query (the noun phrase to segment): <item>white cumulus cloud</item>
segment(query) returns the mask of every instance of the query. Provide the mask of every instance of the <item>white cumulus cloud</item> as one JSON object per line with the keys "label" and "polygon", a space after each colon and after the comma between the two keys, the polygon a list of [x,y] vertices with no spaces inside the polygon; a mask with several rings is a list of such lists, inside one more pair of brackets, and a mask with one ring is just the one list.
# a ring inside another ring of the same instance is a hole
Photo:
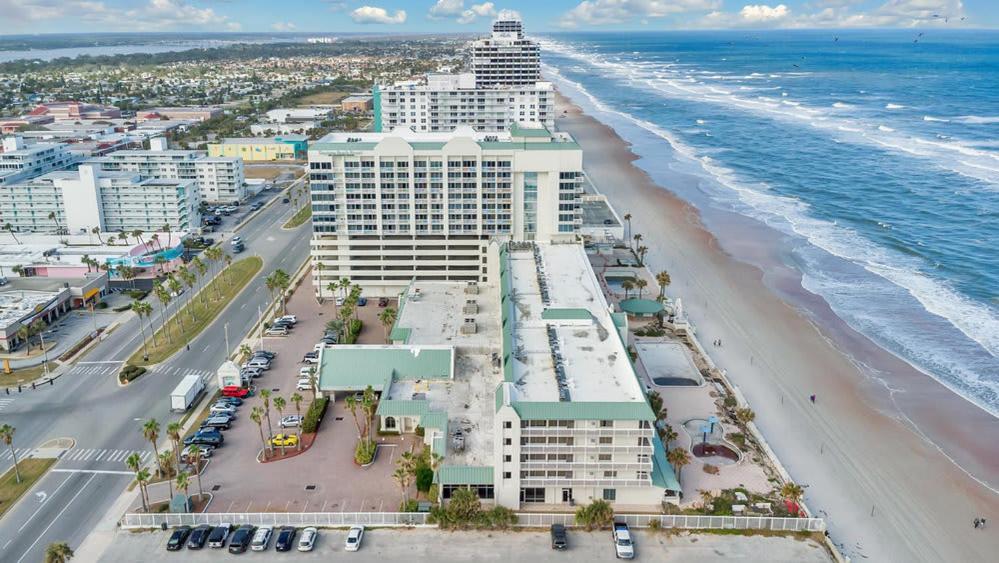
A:
{"label": "white cumulus cloud", "polygon": [[785,4],[780,4],[774,7],[766,5],[746,5],[739,11],[741,18],[749,22],[762,22],[778,20],[787,17],[790,11]]}
{"label": "white cumulus cloud", "polygon": [[558,23],[563,27],[577,27],[581,25],[600,25],[629,23],[638,20],[663,17],[670,15],[691,12],[698,12],[716,9],[721,6],[721,0],[584,0],[575,7],[563,14]]}
{"label": "white cumulus cloud", "polygon": [[434,20],[453,19],[460,24],[468,24],[473,22],[480,17],[493,17],[497,16],[497,11],[493,2],[485,2],[478,4],[472,4],[466,9],[464,4],[464,0],[438,0],[428,11],[427,18]]}
{"label": "white cumulus cloud", "polygon": [[350,16],[355,23],[364,24],[401,24],[406,22],[407,15],[405,10],[396,10],[392,15],[385,9],[380,7],[366,6],[361,6],[353,11]]}
{"label": "white cumulus cloud", "polygon": [[296,29],[296,25],[291,22],[274,22],[271,26],[274,30],[283,32],[292,31]]}

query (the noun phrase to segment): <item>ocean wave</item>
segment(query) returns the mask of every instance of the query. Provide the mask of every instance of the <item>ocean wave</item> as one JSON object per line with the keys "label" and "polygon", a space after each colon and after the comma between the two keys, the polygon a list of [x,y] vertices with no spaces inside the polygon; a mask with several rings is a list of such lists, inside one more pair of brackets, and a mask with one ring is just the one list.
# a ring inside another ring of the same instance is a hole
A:
{"label": "ocean wave", "polygon": [[[744,212],[770,226],[802,238],[815,248],[860,267],[904,292],[921,305],[924,311],[944,321],[972,341],[993,358],[999,357],[999,314],[987,306],[964,297],[945,282],[930,277],[921,272],[921,259],[888,249],[868,239],[853,229],[834,222],[814,217],[809,205],[795,198],[773,193],[765,186],[750,186],[741,181],[734,171],[687,145],[662,127],[628,113],[613,108],[592,94],[581,84],[563,77],[558,78],[580,93],[596,111],[622,119],[664,140],[675,152],[678,159],[692,162],[720,186],[735,194]],[[960,388],[955,388],[955,381],[943,380],[946,385],[979,404],[982,398],[976,393],[968,394],[968,388],[989,392],[993,398],[999,394],[999,382],[983,380],[980,375],[962,368],[959,358],[950,357],[946,346],[935,346],[925,340],[925,335],[917,334],[904,337],[910,345],[917,340],[921,343],[920,355],[914,361],[936,367],[943,365],[959,375]],[[874,321],[883,334],[899,329],[898,319],[881,319]],[[842,291],[857,291],[856,283],[842,286]],[[994,412],[997,405],[993,402],[982,406]],[[879,294],[872,294],[869,299],[858,304],[870,304]],[[865,310],[854,308],[850,313],[863,315]],[[922,368],[935,377],[934,368]],[[864,331],[872,330],[871,325],[857,329]],[[817,293],[831,298],[822,290]],[[882,228],[891,228],[885,222]],[[840,314],[847,320],[850,315]]]}
{"label": "ocean wave", "polygon": [[948,119],[941,118],[925,115],[924,115],[922,119],[927,122],[937,122],[948,123],[951,121]]}
{"label": "ocean wave", "polygon": [[907,106],[892,103],[888,103],[887,105],[886,103],[885,109],[894,110],[899,109],[903,109]]}
{"label": "ocean wave", "polygon": [[968,115],[956,118],[957,121],[968,124],[992,124],[999,123],[999,116],[982,116]]}
{"label": "ocean wave", "polygon": [[885,132],[893,132],[896,130],[882,125],[878,125],[878,130]]}
{"label": "ocean wave", "polygon": [[845,109],[852,108],[855,106],[841,102],[836,102],[832,104],[832,107],[840,109]]}

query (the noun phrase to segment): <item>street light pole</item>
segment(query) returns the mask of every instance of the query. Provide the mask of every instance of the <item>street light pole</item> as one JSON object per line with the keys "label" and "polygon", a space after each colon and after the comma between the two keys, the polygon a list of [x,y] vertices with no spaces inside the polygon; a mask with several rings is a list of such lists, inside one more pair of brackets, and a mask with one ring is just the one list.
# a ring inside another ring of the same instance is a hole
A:
{"label": "street light pole", "polygon": [[226,354],[227,360],[231,352],[229,342],[228,327],[228,323],[225,323],[224,327],[226,347]]}
{"label": "street light pole", "polygon": [[45,347],[44,336],[44,332],[40,330],[39,335],[41,344],[43,351],[43,373],[48,377],[49,373],[47,365],[48,362],[47,357],[47,350]]}

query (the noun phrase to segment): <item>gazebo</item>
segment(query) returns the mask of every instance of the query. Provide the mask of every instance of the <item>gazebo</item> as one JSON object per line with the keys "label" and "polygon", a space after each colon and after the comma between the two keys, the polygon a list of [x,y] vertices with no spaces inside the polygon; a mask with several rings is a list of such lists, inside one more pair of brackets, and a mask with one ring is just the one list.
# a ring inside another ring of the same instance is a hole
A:
{"label": "gazebo", "polygon": [[649,299],[643,299],[634,298],[621,301],[620,306],[621,310],[631,316],[642,317],[651,317],[655,316],[664,310],[663,305],[657,301]]}

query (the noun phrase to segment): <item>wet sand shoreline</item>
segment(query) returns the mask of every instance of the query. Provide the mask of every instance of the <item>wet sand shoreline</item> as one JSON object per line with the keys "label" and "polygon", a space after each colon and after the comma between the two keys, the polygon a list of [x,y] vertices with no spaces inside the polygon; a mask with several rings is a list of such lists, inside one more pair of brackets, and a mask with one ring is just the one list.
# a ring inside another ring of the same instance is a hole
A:
{"label": "wet sand shoreline", "polygon": [[[985,437],[999,435],[997,419],[849,328],[820,298],[802,289],[798,273],[778,262],[747,219],[733,217],[725,229],[735,243],[723,249],[718,239],[704,228],[697,210],[658,185],[632,162],[638,158],[615,132],[559,97],[558,127],[573,134],[584,148],[587,173],[620,214],[631,213],[634,232],[644,234],[652,270],[669,269],[674,281],[668,293],[681,297],[704,342],[721,337],[725,346],[707,350],[757,410],[757,424],[794,478],[807,486],[806,502],[828,520],[834,541],[845,544],[847,555],[878,560],[982,560],[999,547],[995,534],[980,534],[969,525],[975,516],[998,517],[999,496],[961,470],[958,463],[982,481],[999,485],[999,445]],[[730,248],[768,265],[763,270],[732,258]],[[812,392],[820,398],[815,406],[806,399]],[[933,444],[943,444],[953,463]]]}

